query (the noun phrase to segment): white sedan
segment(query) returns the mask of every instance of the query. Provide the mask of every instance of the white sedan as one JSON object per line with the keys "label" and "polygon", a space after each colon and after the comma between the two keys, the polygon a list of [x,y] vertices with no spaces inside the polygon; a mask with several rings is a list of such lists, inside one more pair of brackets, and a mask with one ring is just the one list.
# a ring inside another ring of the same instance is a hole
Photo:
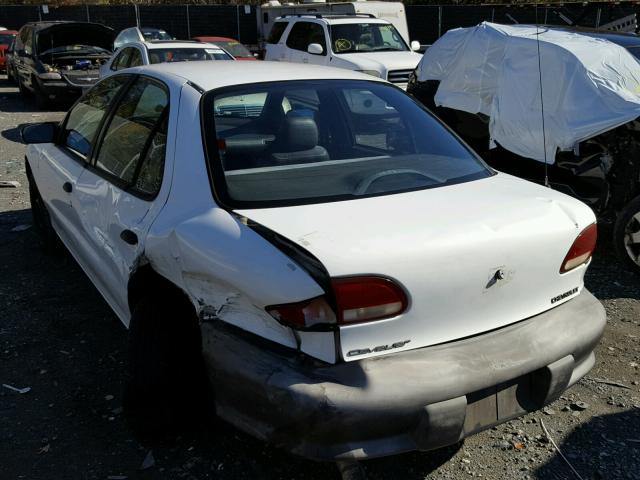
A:
{"label": "white sedan", "polygon": [[[44,246],[51,249],[61,240],[130,331],[132,352],[125,405],[141,426],[172,425],[209,398],[218,415],[239,428],[297,454],[317,459],[364,458],[437,448],[551,402],[588,372],[606,321],[603,307],[583,286],[596,238],[595,214],[582,203],[561,193],[491,170],[441,123],[397,87],[364,74],[326,67],[258,62],[196,62],[135,68],[114,74],[96,84],[69,112],[61,124],[37,124],[24,128],[34,223]],[[210,398],[201,387],[206,376],[214,393]]]}
{"label": "white sedan", "polygon": [[109,59],[100,68],[100,77],[103,78],[126,68],[162,63],[168,63],[209,60],[236,60],[230,54],[217,45],[193,41],[181,41],[177,40],[165,41],[147,41],[141,40],[126,43],[117,49]]}

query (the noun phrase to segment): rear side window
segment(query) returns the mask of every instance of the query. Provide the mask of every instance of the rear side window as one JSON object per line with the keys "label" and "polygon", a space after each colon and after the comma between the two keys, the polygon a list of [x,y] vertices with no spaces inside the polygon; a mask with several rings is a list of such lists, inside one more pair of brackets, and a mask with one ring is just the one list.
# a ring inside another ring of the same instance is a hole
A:
{"label": "rear side window", "polygon": [[107,78],[100,82],[84,95],[68,114],[64,129],[64,144],[73,151],[85,157],[89,155],[93,141],[103,118],[109,108],[110,104],[124,84],[130,80],[129,76],[120,75]]}
{"label": "rear side window", "polygon": [[[164,165],[164,149],[166,142],[166,129],[163,125],[168,105],[168,93],[163,85],[145,77],[139,77],[128,90],[116,108],[104,135],[96,160],[96,166],[125,185],[135,184],[145,161],[151,161],[155,166],[151,168],[157,175],[160,159]],[[146,193],[151,193],[149,185],[155,185],[154,180],[143,180],[141,184]],[[145,167],[145,178],[149,176],[149,167]]]}
{"label": "rear side window", "polygon": [[271,29],[270,33],[267,39],[267,43],[273,44],[277,44],[280,40],[283,34],[287,27],[288,23],[286,22],[276,22]]}
{"label": "rear side window", "polygon": [[133,67],[142,65],[143,63],[142,56],[140,50],[137,48],[132,48],[130,61],[129,62],[129,67]]}
{"label": "rear side window", "polygon": [[123,69],[128,67],[131,52],[132,48],[126,48],[121,51],[113,61],[110,68],[115,71]]}
{"label": "rear side window", "polygon": [[326,54],[326,44],[324,35],[324,31],[321,25],[316,23],[300,21],[294,24],[287,39],[287,46],[290,48],[307,52],[308,44],[315,43],[320,44],[323,48],[324,53]]}
{"label": "rear side window", "polygon": [[204,125],[208,159],[213,175],[215,193],[221,203],[232,208],[255,208],[293,205],[352,199],[439,187],[491,176],[493,172],[438,121],[408,96],[392,86],[372,81],[324,80],[276,82],[226,88],[205,94],[203,107]]}

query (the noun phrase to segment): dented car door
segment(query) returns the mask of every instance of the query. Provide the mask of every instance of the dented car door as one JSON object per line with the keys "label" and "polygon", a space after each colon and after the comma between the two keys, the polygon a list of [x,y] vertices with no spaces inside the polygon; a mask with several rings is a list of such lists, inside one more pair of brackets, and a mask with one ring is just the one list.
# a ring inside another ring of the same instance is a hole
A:
{"label": "dented car door", "polygon": [[76,205],[81,224],[81,234],[86,238],[87,252],[91,266],[89,270],[95,273],[94,280],[102,285],[101,290],[122,321],[128,325],[129,313],[127,297],[128,279],[144,250],[144,237],[154,218],[154,205],[159,208],[164,202],[157,198],[162,185],[169,113],[169,92],[167,87],[160,82],[146,77],[137,77],[123,94],[105,123],[90,166],[79,177],[75,191]]}

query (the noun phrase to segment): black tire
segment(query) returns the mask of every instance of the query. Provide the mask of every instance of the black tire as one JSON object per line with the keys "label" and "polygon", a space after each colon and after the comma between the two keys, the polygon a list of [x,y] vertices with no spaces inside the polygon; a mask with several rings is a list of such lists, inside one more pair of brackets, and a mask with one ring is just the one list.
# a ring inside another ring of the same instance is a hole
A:
{"label": "black tire", "polygon": [[38,237],[41,248],[48,253],[56,253],[62,251],[62,245],[60,239],[52,226],[49,213],[32,176],[28,173],[29,192],[31,205],[33,227]]}
{"label": "black tire", "polygon": [[8,65],[6,69],[7,75],[7,79],[9,83],[15,83],[15,79],[12,73],[12,70]]}
{"label": "black tire", "polygon": [[40,110],[45,110],[50,107],[51,103],[49,99],[46,94],[42,92],[42,91],[34,79],[32,82],[33,88],[33,92],[37,108]]}
{"label": "black tire", "polygon": [[208,419],[208,412],[213,411],[213,403],[203,359],[200,329],[195,311],[189,300],[175,289],[161,284],[136,304],[131,319],[129,334],[129,358],[123,398],[124,412],[131,429],[143,441],[161,440],[191,429]]}
{"label": "black tire", "polygon": [[[619,214],[616,221],[614,229],[614,244],[616,252],[619,258],[627,268],[637,273],[640,273],[640,241],[637,241],[640,235],[640,195],[628,203]],[[632,234],[637,234],[637,236],[632,237]]]}
{"label": "black tire", "polygon": [[31,92],[24,86],[19,76],[16,79],[20,93],[23,97],[29,97]]}

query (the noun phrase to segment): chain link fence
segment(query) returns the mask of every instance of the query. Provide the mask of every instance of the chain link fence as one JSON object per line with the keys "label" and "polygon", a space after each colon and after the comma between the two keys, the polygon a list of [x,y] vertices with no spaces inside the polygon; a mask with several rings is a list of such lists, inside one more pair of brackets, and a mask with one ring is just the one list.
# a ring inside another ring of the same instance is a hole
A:
{"label": "chain link fence", "polygon": [[97,22],[111,27],[118,31],[128,27],[139,25],[164,29],[176,38],[185,39],[200,35],[215,35],[235,38],[246,44],[257,44],[256,10],[254,6],[234,5],[168,5],[95,6],[91,5],[58,7],[48,6],[44,8],[37,6],[12,6],[2,5],[0,9],[0,25],[12,29],[18,29],[24,24],[31,21],[49,21],[64,20]]}
{"label": "chain link fence", "polygon": [[[211,35],[233,37],[246,44],[258,44],[255,6],[243,5],[162,5],[98,6],[88,5],[63,7],[13,6],[0,6],[0,25],[17,30],[25,23],[31,21],[61,20],[90,21],[108,25],[117,31],[136,25],[161,28],[177,38],[186,39],[200,35]],[[472,26],[484,21],[512,24],[517,23],[534,23],[564,25],[574,24],[589,27],[596,27],[620,18],[637,13],[640,6],[633,3],[591,3],[587,4],[566,4],[562,6],[536,6],[530,5],[498,6],[484,5],[456,6],[406,5],[406,11],[411,40],[417,40],[424,45],[429,45],[451,28]]]}

